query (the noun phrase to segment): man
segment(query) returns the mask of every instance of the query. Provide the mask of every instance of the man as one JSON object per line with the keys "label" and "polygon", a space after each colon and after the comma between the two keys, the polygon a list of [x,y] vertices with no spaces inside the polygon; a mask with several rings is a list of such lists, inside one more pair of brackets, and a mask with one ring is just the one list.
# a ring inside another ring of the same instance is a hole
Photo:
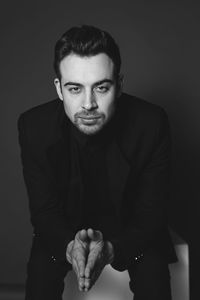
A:
{"label": "man", "polygon": [[91,26],[72,27],[62,35],[55,47],[54,67],[56,74],[55,85],[59,98],[25,112],[20,116],[18,126],[24,177],[27,188],[30,204],[31,219],[34,229],[33,243],[27,270],[26,295],[27,300],[61,299],[64,286],[63,279],[71,268],[75,271],[79,288],[82,292],[90,290],[100,275],[105,265],[110,264],[118,271],[128,270],[130,277],[130,287],[134,294],[134,300],[148,299],[171,300],[168,264],[177,260],[167,229],[166,204],[167,206],[170,153],[170,141],[168,121],[165,112],[159,107],[123,93],[122,88],[123,78],[120,72],[121,59],[119,49],[112,37],[106,32]]}

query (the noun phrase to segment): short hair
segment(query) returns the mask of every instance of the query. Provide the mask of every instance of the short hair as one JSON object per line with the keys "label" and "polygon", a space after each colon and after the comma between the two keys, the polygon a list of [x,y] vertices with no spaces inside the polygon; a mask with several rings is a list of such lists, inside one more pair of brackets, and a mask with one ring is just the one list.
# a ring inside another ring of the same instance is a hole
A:
{"label": "short hair", "polygon": [[119,48],[112,36],[108,32],[104,31],[92,26],[87,25],[83,25],[80,27],[73,27],[66,31],[56,43],[55,47],[54,58],[54,69],[57,77],[61,80],[60,66],[60,62],[68,55],[73,53],[82,57],[87,56],[85,57],[93,56],[98,54],[103,53],[107,54],[112,60],[114,64],[114,75],[117,76],[119,75],[121,66],[121,58]]}

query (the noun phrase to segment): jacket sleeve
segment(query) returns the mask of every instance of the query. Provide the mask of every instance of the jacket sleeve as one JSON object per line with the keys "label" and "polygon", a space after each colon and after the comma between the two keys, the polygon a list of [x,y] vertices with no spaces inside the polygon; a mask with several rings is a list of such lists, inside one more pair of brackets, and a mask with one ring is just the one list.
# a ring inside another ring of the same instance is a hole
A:
{"label": "jacket sleeve", "polygon": [[66,221],[63,215],[61,207],[62,206],[57,195],[54,185],[42,166],[39,157],[35,152],[28,141],[32,138],[31,136],[27,137],[26,130],[27,129],[24,116],[22,113],[18,121],[19,141],[21,149],[21,158],[22,162],[24,179],[28,194],[31,219],[35,234],[41,241],[51,256],[53,260],[62,261],[66,261],[66,249],[69,242],[74,239],[74,234],[67,226]]}
{"label": "jacket sleeve", "polygon": [[147,162],[139,174],[137,185],[137,191],[133,193],[135,198],[130,200],[134,202],[132,217],[131,221],[125,231],[121,235],[116,238],[111,240],[115,250],[115,258],[112,265],[115,269],[122,270],[126,269],[131,263],[140,258],[148,247],[155,244],[163,234],[163,230],[167,226],[166,205],[168,200],[169,192],[170,162],[171,150],[170,133],[168,119],[166,114],[162,109],[160,115],[156,128],[154,136],[152,135],[154,142],[153,150]]}

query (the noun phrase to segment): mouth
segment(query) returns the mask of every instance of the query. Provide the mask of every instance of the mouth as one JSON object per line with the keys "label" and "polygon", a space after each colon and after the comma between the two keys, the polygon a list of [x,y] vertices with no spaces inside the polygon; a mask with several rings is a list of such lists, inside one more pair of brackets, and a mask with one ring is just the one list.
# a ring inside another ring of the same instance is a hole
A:
{"label": "mouth", "polygon": [[92,124],[98,122],[98,120],[102,117],[80,117],[81,121],[86,124],[87,123],[88,124]]}
{"label": "mouth", "polygon": [[80,117],[80,118],[82,122],[82,124],[87,125],[93,125],[97,124],[98,120],[102,117],[93,117],[89,116],[91,117]]}
{"label": "mouth", "polygon": [[89,117],[86,116],[84,117],[79,117],[79,118],[87,120],[93,120],[101,118],[100,116],[87,116]]}

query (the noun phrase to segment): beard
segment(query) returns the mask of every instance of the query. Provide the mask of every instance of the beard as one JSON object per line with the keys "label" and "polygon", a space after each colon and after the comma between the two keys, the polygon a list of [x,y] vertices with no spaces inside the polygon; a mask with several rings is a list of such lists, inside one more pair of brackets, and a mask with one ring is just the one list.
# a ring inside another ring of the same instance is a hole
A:
{"label": "beard", "polygon": [[91,112],[87,111],[81,111],[83,112],[76,113],[74,116],[74,125],[83,133],[87,135],[94,135],[100,131],[104,126],[107,122],[106,121],[106,117],[104,113],[100,113],[95,111]]}

